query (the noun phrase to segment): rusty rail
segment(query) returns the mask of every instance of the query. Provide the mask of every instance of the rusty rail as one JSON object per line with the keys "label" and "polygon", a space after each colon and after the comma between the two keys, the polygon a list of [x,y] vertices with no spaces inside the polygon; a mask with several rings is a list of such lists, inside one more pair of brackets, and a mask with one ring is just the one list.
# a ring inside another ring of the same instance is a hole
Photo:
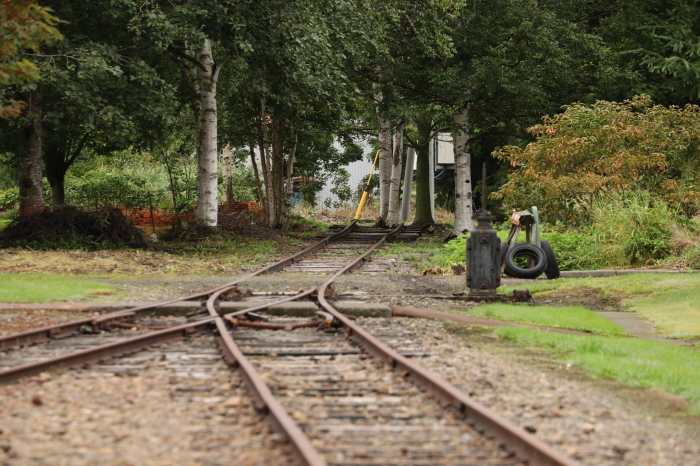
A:
{"label": "rusty rail", "polygon": [[[327,288],[337,277],[359,266],[353,263],[334,274],[330,279],[319,287],[318,300],[320,305],[347,329],[349,336],[365,350],[376,358],[387,363],[394,369],[408,377],[428,392],[457,409],[473,427],[503,442],[507,449],[531,465],[576,466],[578,462],[556,450],[525,430],[480,403],[473,400],[446,381],[400,354],[363,329],[333,307],[325,298]],[[355,262],[364,262],[369,254],[384,243],[389,237],[398,233],[398,228],[378,242]]]}
{"label": "rusty rail", "polygon": [[159,306],[185,301],[207,298],[217,291],[231,288],[241,282],[252,277],[277,271],[295,262],[332,242],[345,236],[355,229],[357,222],[353,222],[340,231],[321,240],[309,247],[293,255],[274,263],[235,281],[225,284],[213,289],[183,297],[115,312],[99,316],[34,329],[14,334],[0,336],[0,352],[8,349],[42,343],[55,339],[69,337],[80,333],[80,328],[84,326],[92,326],[100,324],[128,320],[139,314],[152,310]]}
{"label": "rusty rail", "polygon": [[[314,466],[326,464],[307,438],[274,397],[258,373],[242,353],[229,334],[223,318],[218,315],[217,306],[220,295],[246,279],[262,274],[277,271],[346,234],[354,228],[354,222],[343,230],[296,254],[233,282],[205,292],[161,303],[125,310],[98,318],[79,321],[82,325],[127,318],[164,304],[206,297],[209,316],[190,323],[152,332],[119,342],[107,344],[39,362],[13,367],[0,372],[0,383],[12,381],[27,375],[33,375],[55,367],[67,368],[136,351],[147,346],[185,337],[214,324],[226,363],[240,367],[242,375],[251,390],[256,408],[268,414],[276,427],[289,441],[296,458],[300,463]],[[325,298],[328,287],[337,277],[362,265],[375,250],[402,230],[401,226],[386,235],[355,260],[335,274],[318,289],[318,300],[323,309],[346,328],[350,337],[371,354],[413,380],[418,385],[458,410],[477,429],[485,432],[503,442],[508,450],[530,464],[574,466],[579,463],[557,451],[523,429],[462,393],[452,385],[402,356],[336,310]],[[43,332],[43,338],[52,338],[46,332],[54,328],[55,334],[67,333],[71,325],[80,325],[76,322],[36,330],[38,335]],[[32,341],[31,332],[11,336],[19,345],[23,341]],[[227,318],[268,307],[273,303],[228,314]],[[290,301],[313,293],[313,289],[293,297],[284,299],[278,302]]]}
{"label": "rusty rail", "polygon": [[7,383],[25,377],[35,375],[51,369],[65,369],[119,356],[140,350],[148,346],[160,344],[169,341],[186,337],[203,330],[212,322],[213,318],[208,318],[193,322],[171,327],[163,330],[155,331],[116,342],[109,343],[91,348],[34,362],[11,367],[0,372],[0,383]]}

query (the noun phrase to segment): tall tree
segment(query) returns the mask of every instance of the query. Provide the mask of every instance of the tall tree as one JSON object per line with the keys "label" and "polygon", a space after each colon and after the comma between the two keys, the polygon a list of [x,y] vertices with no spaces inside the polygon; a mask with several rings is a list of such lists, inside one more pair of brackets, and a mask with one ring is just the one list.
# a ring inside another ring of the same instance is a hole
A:
{"label": "tall tree", "polygon": [[39,80],[40,76],[37,67],[24,53],[29,50],[36,52],[40,49],[41,44],[61,39],[61,35],[55,27],[59,22],[57,17],[51,14],[51,10],[41,6],[30,0],[1,0],[0,6],[0,119],[4,119],[18,116],[25,102],[14,98],[20,87]]}
{"label": "tall tree", "polygon": [[36,83],[40,78],[37,66],[25,56],[28,51],[37,52],[42,44],[62,38],[55,26],[60,21],[46,9],[31,1],[23,0],[2,0],[0,4],[0,119],[15,118],[24,110],[20,121],[19,142],[20,175],[19,184],[20,196],[20,212],[24,213],[30,207],[40,207],[44,205],[42,174],[42,128],[43,116],[41,94]]}
{"label": "tall tree", "polygon": [[587,92],[599,81],[603,73],[601,63],[604,50],[601,40],[559,16],[552,9],[537,2],[513,0],[477,0],[443,12],[443,21],[450,29],[450,46],[435,50],[433,54],[417,55],[402,61],[397,74],[397,83],[412,100],[449,110],[455,145],[455,235],[472,228],[472,205],[470,180],[474,179],[470,170],[470,149],[474,141],[489,134],[500,133],[526,136],[525,129],[526,123]]}

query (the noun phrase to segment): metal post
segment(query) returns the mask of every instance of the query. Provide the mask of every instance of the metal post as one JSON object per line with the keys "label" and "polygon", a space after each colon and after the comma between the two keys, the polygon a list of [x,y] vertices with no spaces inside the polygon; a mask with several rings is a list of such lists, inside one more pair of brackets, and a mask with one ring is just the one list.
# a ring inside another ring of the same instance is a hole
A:
{"label": "metal post", "polygon": [[539,247],[541,247],[541,242],[539,222],[538,208],[536,206],[532,206],[531,210],[534,220],[535,235],[534,236],[535,244]]}

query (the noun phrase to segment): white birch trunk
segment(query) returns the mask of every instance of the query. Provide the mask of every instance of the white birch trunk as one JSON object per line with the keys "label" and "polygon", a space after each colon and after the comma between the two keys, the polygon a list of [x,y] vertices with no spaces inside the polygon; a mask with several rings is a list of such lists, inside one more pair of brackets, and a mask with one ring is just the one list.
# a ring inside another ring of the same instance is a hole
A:
{"label": "white birch trunk", "polygon": [[455,129],[453,133],[455,172],[455,220],[453,233],[456,235],[461,235],[466,231],[473,230],[472,203],[471,168],[470,145],[470,137],[468,123],[470,106],[468,106],[453,115],[453,120],[455,124]]}
{"label": "white birch trunk", "polygon": [[221,167],[222,171],[223,193],[223,200],[225,203],[229,203],[233,202],[232,195],[231,163],[231,155],[232,151],[230,145],[228,144],[221,150]]}
{"label": "white birch trunk", "polygon": [[218,183],[217,161],[218,157],[217,138],[217,116],[216,87],[218,76],[218,68],[212,57],[211,43],[207,38],[197,60],[202,65],[198,70],[198,78],[201,113],[199,132],[198,161],[198,195],[195,213],[196,218],[208,226],[217,226],[218,216],[218,205],[217,201]]}
{"label": "white birch trunk", "polygon": [[377,111],[379,119],[379,130],[378,134],[379,150],[379,181],[380,203],[380,222],[385,222],[388,214],[390,188],[391,170],[391,143],[390,122],[381,116],[380,107],[383,100],[383,96],[382,92],[378,90],[378,84],[374,85],[375,90],[374,97],[377,104]]}
{"label": "white birch trunk", "polygon": [[402,202],[401,220],[405,222],[409,220],[410,207],[412,191],[412,185],[414,169],[415,153],[415,148],[409,147],[407,151],[406,165],[404,178]]}
{"label": "white birch trunk", "polygon": [[391,227],[398,225],[399,221],[400,203],[400,191],[402,164],[403,142],[403,125],[399,125],[396,130],[393,141],[393,147],[392,166],[390,182],[390,186],[389,203],[386,224]]}

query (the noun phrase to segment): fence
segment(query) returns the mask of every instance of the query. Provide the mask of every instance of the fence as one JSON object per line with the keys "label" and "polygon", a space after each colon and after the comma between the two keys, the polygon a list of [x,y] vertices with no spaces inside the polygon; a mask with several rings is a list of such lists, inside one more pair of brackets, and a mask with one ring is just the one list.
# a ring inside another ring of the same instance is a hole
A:
{"label": "fence", "polygon": [[[124,216],[130,219],[135,226],[141,229],[153,229],[166,228],[175,224],[179,220],[189,220],[194,218],[194,205],[187,212],[181,213],[177,213],[174,208],[170,207],[128,206],[117,206]],[[261,209],[257,202],[221,203],[218,208],[220,214],[240,213],[244,211],[259,212]],[[42,211],[47,207],[23,207],[20,212],[20,216],[27,215]]]}

